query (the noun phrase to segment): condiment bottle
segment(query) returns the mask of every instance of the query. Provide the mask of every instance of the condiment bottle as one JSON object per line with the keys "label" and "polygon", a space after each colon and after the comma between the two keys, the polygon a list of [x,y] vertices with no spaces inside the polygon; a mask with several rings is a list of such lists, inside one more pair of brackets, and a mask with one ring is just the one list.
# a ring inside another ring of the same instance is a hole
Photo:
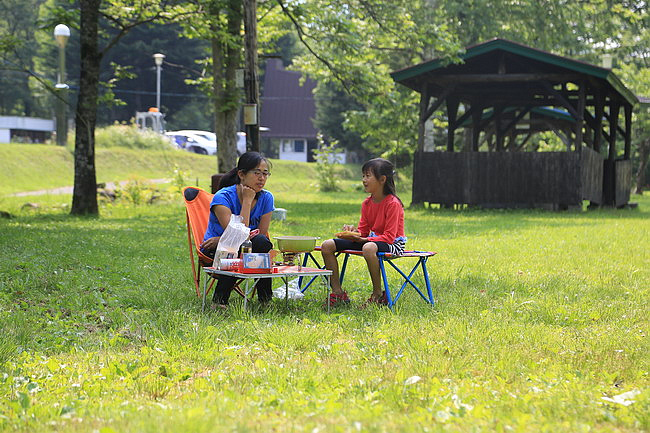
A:
{"label": "condiment bottle", "polygon": [[240,257],[243,257],[243,254],[246,253],[252,253],[252,243],[250,239],[246,239],[241,245],[240,250]]}

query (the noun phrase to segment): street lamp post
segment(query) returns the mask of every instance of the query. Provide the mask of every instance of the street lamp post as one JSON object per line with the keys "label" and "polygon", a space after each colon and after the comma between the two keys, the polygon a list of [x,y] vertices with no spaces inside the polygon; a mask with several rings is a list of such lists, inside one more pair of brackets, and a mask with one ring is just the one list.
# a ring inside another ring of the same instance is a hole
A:
{"label": "street lamp post", "polygon": [[69,87],[65,82],[66,78],[65,71],[65,46],[70,35],[70,30],[65,24],[58,24],[54,30],[54,36],[59,49],[59,73],[55,87],[57,91],[56,110],[56,123],[57,145],[64,146],[67,140],[67,123],[66,114],[67,92]]}
{"label": "street lamp post", "polygon": [[153,54],[153,56],[156,67],[157,78],[156,85],[156,107],[160,112],[160,105],[161,83],[161,66],[166,55],[159,53]]}

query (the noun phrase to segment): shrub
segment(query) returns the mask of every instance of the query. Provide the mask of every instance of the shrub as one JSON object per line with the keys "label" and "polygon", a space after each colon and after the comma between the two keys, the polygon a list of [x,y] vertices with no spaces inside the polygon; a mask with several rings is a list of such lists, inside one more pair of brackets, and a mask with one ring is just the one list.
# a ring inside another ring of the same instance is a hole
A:
{"label": "shrub", "polygon": [[321,136],[319,136],[319,148],[314,151],[316,162],[316,168],[318,184],[320,191],[325,192],[340,191],[341,189],[338,184],[337,168],[339,165],[336,158],[337,149],[335,147],[336,143],[334,142],[328,145],[324,143]]}
{"label": "shrub", "polygon": [[115,147],[123,147],[135,149],[157,149],[159,150],[170,149],[170,144],[168,139],[164,136],[149,130],[140,130],[134,125],[116,124],[106,127],[96,129],[96,147],[102,147],[106,148]]}

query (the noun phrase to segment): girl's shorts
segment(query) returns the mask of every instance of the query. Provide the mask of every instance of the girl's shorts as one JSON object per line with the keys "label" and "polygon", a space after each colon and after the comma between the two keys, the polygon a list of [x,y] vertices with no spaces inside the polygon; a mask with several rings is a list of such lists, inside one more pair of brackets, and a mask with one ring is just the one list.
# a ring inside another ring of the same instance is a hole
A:
{"label": "girl's shorts", "polygon": [[[393,244],[389,244],[385,242],[381,241],[373,241],[377,246],[379,252],[389,253],[389,254],[398,256],[402,254],[404,250],[405,244],[403,240],[398,240]],[[336,247],[336,251],[349,250],[361,251],[364,244],[365,243],[357,242],[345,239],[340,239],[336,238],[338,239],[333,239],[335,243]]]}

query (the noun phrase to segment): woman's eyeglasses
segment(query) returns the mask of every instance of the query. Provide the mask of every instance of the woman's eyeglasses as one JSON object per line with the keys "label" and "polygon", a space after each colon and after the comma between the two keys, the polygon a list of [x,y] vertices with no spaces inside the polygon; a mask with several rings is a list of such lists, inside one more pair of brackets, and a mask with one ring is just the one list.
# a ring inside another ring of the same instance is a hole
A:
{"label": "woman's eyeglasses", "polygon": [[271,172],[267,171],[262,171],[257,169],[249,171],[252,173],[256,176],[259,177],[264,176],[262,177],[267,178],[271,176]]}

